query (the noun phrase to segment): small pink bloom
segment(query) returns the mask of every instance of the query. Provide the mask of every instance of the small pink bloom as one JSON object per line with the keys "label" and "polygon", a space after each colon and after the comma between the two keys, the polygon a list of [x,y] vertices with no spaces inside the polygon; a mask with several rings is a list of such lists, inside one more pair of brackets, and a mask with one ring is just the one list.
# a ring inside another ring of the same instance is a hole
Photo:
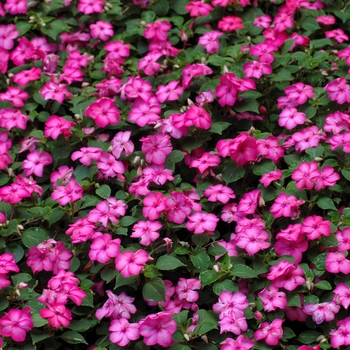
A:
{"label": "small pink bloom", "polygon": [[115,266],[118,271],[120,271],[121,275],[125,278],[127,278],[133,275],[138,275],[141,271],[146,263],[149,259],[149,254],[144,250],[140,249],[135,252],[129,251],[125,251],[121,253],[116,257],[115,262]]}
{"label": "small pink bloom", "polygon": [[269,322],[264,322],[260,325],[258,329],[254,334],[254,336],[256,340],[264,340],[266,344],[270,345],[271,346],[277,346],[279,342],[280,339],[282,339],[283,333],[282,324],[284,320],[278,318],[274,320],[273,320],[271,324],[267,323]]}
{"label": "small pink bloom", "polygon": [[53,160],[51,155],[47,152],[40,152],[36,150],[34,150],[29,154],[27,155],[27,159],[23,161],[22,166],[25,176],[29,176],[33,174],[39,177],[42,177],[43,175],[44,170],[44,166],[51,164]]}
{"label": "small pink bloom", "polygon": [[111,37],[114,35],[113,26],[108,22],[102,21],[98,21],[94,24],[90,24],[90,32],[92,37],[96,39],[97,38],[101,39],[102,41],[106,41]]}
{"label": "small pink bloom", "polygon": [[136,340],[140,337],[139,328],[139,323],[130,323],[124,318],[119,318],[121,319],[112,320],[109,329],[111,332],[109,337],[112,343],[119,345],[120,347],[124,347],[129,344],[130,341]]}

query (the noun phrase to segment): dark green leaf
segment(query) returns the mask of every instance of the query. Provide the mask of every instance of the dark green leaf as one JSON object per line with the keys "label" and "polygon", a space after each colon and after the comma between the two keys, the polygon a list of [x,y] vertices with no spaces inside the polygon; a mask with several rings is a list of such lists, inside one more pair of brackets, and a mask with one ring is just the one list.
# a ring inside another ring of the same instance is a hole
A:
{"label": "dark green leaf", "polygon": [[219,256],[227,253],[227,250],[219,244],[214,243],[212,244],[211,244],[208,250],[208,254],[212,256]]}
{"label": "dark green leaf", "polygon": [[253,269],[248,266],[241,264],[236,264],[232,267],[231,274],[232,275],[237,277],[246,278],[252,278],[257,277],[256,273]]}
{"label": "dark green leaf", "polygon": [[105,184],[95,190],[96,194],[100,196],[101,198],[106,199],[110,197],[111,195],[111,189],[107,184],[106,186]]}
{"label": "dark green leaf", "polygon": [[32,24],[27,22],[21,21],[20,21],[16,23],[16,29],[17,29],[19,33],[18,37],[21,37],[31,29],[32,25]]}
{"label": "dark green leaf", "polygon": [[82,335],[77,332],[73,331],[68,331],[59,336],[62,339],[66,342],[70,344],[84,344],[89,345],[86,341]]}
{"label": "dark green leaf", "polygon": [[49,225],[50,226],[58,221],[65,215],[65,211],[63,209],[59,208],[54,208],[51,213],[48,217]]}
{"label": "dark green leaf", "polygon": [[193,332],[194,334],[198,334],[200,335],[205,334],[214,329],[218,329],[218,317],[214,312],[201,309],[197,311],[199,318],[197,327],[195,328]]}
{"label": "dark green leaf", "polygon": [[222,132],[228,128],[231,124],[227,122],[219,121],[221,122],[214,122],[211,126],[209,130],[209,132],[212,132],[217,134],[222,135]]}
{"label": "dark green leaf", "polygon": [[160,270],[173,270],[181,266],[187,266],[184,264],[178,259],[170,255],[164,255],[160,257],[159,257],[156,263],[156,267]]}
{"label": "dark green leaf", "polygon": [[325,290],[331,290],[333,289],[331,284],[327,281],[323,280],[324,281],[321,281],[315,284],[315,285],[318,289]]}
{"label": "dark green leaf", "polygon": [[252,112],[259,113],[259,103],[254,99],[248,98],[236,103],[233,107],[233,109],[237,112]]}
{"label": "dark green leaf", "polygon": [[330,209],[338,211],[337,210],[337,208],[335,206],[333,201],[329,198],[323,197],[324,198],[320,198],[317,202],[318,207],[322,209]]}
{"label": "dark green leaf", "polygon": [[172,318],[177,324],[179,328],[185,326],[188,320],[188,315],[189,311],[188,310],[184,310],[178,313],[173,315]]}
{"label": "dark green leaf", "polygon": [[217,273],[212,270],[207,270],[200,273],[199,278],[200,278],[202,287],[209,285],[215,282],[220,278],[220,274]]}
{"label": "dark green leaf", "polygon": [[121,222],[119,222],[121,226],[125,227],[129,227],[130,226],[138,221],[138,219],[131,216],[125,216],[119,221]]}
{"label": "dark green leaf", "polygon": [[193,264],[199,271],[206,271],[210,263],[210,258],[208,254],[204,251],[201,251],[192,256],[191,254],[190,258]]}
{"label": "dark green leaf", "polygon": [[[30,336],[31,336],[33,345],[34,345],[43,340],[46,339],[51,336],[50,332],[48,331],[39,331],[39,330],[34,328],[34,329],[29,332]],[[38,327],[37,325],[34,326]]]}
{"label": "dark green leaf", "polygon": [[24,245],[28,248],[39,245],[41,243],[50,238],[47,232],[43,229],[39,227],[32,227],[22,232],[22,236],[21,238]]}
{"label": "dark green leaf", "polygon": [[143,288],[143,297],[148,300],[154,302],[165,301],[165,288],[163,280],[160,278],[156,277],[146,282]]}
{"label": "dark green leaf", "polygon": [[175,1],[171,1],[171,7],[176,13],[180,15],[184,15],[188,13],[188,12],[185,7],[189,2],[189,0],[177,0]]}
{"label": "dark green leaf", "polygon": [[243,177],[245,173],[245,169],[241,167],[240,167],[234,162],[230,162],[229,164],[224,167],[222,173],[222,177],[226,184],[227,185],[233,182],[235,182],[242,178]]}
{"label": "dark green leaf", "polygon": [[318,337],[322,335],[323,334],[316,331],[310,330],[309,330],[302,332],[297,339],[303,344],[310,345],[308,344],[316,343]]}
{"label": "dark green leaf", "polygon": [[238,291],[238,287],[237,286],[232,280],[226,279],[225,280],[218,282],[216,282],[213,286],[213,290],[216,295],[218,295],[222,292],[226,291],[233,292],[231,293]]}

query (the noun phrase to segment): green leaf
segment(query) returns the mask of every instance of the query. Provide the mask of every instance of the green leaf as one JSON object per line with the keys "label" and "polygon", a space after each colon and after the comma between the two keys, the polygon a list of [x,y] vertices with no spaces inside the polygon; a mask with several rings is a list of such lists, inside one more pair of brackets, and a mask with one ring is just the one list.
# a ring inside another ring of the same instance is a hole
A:
{"label": "green leaf", "polygon": [[143,271],[144,276],[151,279],[156,277],[161,276],[157,267],[153,264],[147,264]]}
{"label": "green leaf", "polygon": [[318,289],[325,290],[331,290],[333,289],[331,284],[327,281],[323,280],[324,281],[321,281],[315,284],[315,285]]}
{"label": "green leaf", "polygon": [[320,243],[320,245],[328,248],[330,247],[334,247],[339,246],[339,242],[334,234],[330,234],[329,236],[321,238]]}
{"label": "green leaf", "polygon": [[317,304],[319,303],[319,299],[316,295],[312,295],[313,294],[309,295],[306,295],[304,299],[304,305],[309,304]]}
{"label": "green leaf", "polygon": [[165,301],[165,288],[164,283],[162,279],[158,277],[156,277],[145,283],[142,293],[143,293],[143,297],[148,300],[154,302]]}
{"label": "green leaf", "polygon": [[350,171],[345,169],[342,169],[341,172],[344,177],[349,181],[350,181]]}
{"label": "green leaf", "polygon": [[178,313],[173,315],[172,318],[177,324],[178,327],[182,327],[186,326],[187,321],[188,319],[188,315],[189,311],[188,310],[184,310]]}
{"label": "green leaf", "polygon": [[163,17],[168,13],[169,9],[169,4],[168,0],[159,0],[159,1],[152,3],[151,8],[159,17]]}
{"label": "green leaf", "polygon": [[110,197],[111,195],[111,189],[107,184],[106,186],[105,184],[95,190],[96,194],[100,196],[101,198],[106,199]]}
{"label": "green leaf", "polygon": [[191,350],[191,347],[187,346],[188,345],[178,344],[174,344],[168,349],[171,350]]}
{"label": "green leaf", "polygon": [[180,15],[184,15],[188,13],[188,12],[185,7],[188,3],[189,5],[189,0],[177,0],[175,1],[171,1],[171,7],[176,13]]}
{"label": "green leaf", "polygon": [[233,106],[233,109],[237,112],[252,112],[259,113],[259,104],[255,99],[247,98],[237,103]]}
{"label": "green leaf", "polygon": [[293,80],[293,78],[289,70],[282,68],[277,72],[276,76],[270,79],[271,81],[276,82],[280,82],[287,81],[289,82]]}
{"label": "green leaf", "polygon": [[30,274],[26,273],[19,273],[12,276],[11,275],[12,282],[13,280],[13,285],[16,286],[21,282],[27,282],[31,280],[32,278],[32,276]]}
{"label": "green leaf", "polygon": [[69,344],[84,344],[89,345],[83,336],[77,332],[73,331],[69,331],[64,333],[60,336],[59,337]]}
{"label": "green leaf", "polygon": [[147,23],[151,23],[155,21],[156,15],[154,11],[147,10],[149,11],[143,11],[141,15],[141,20]]}
{"label": "green leaf", "polygon": [[225,280],[218,282],[216,282],[213,286],[213,290],[216,295],[219,295],[221,292],[228,291],[232,293],[237,291],[237,286],[232,280],[226,279]]}
{"label": "green leaf", "polygon": [[297,340],[301,342],[303,344],[310,345],[308,344],[316,343],[317,340],[319,336],[323,335],[323,334],[316,331],[310,330],[308,330],[303,332],[298,336]]}
{"label": "green leaf", "polygon": [[291,328],[287,327],[283,327],[283,336],[282,341],[286,342],[287,341],[290,339],[294,338],[296,335]]}
{"label": "green leaf", "polygon": [[72,320],[67,328],[71,329],[71,330],[79,332],[83,332],[87,331],[91,328],[92,328],[97,324],[97,320],[93,319],[91,320],[82,318],[79,320]]}
{"label": "green leaf", "polygon": [[65,211],[63,209],[59,208],[54,208],[51,213],[48,217],[49,225],[50,226],[58,221],[65,215]]}
{"label": "green leaf", "polygon": [[28,248],[33,247],[31,246],[36,246],[50,238],[47,232],[43,229],[39,227],[32,227],[22,232],[22,234],[21,238],[24,245]]}
{"label": "green leaf", "polygon": [[[48,324],[48,320],[41,317],[40,314],[34,314],[31,316],[34,324],[34,326],[38,328],[43,326],[47,324]],[[44,308],[44,305],[43,306]]]}
{"label": "green leaf", "polygon": [[219,244],[213,243],[213,245],[212,243],[208,249],[208,254],[212,256],[219,256],[227,253],[227,250]]}
{"label": "green leaf", "polygon": [[191,254],[190,259],[195,267],[200,271],[206,271],[210,263],[210,258],[208,254],[204,251],[203,250],[198,252],[194,255],[192,255]]}
{"label": "green leaf", "polygon": [[218,317],[214,312],[200,309],[197,312],[199,318],[198,320],[198,324],[194,330],[193,333],[195,334],[199,334],[200,335],[205,334],[214,329],[218,329]]}
{"label": "green leaf", "polygon": [[83,203],[80,208],[81,209],[87,208],[90,207],[95,207],[100,201],[100,199],[98,197],[90,195],[87,195],[83,197]]}
{"label": "green leaf", "polygon": [[232,275],[237,277],[246,278],[252,278],[257,277],[257,275],[255,271],[251,268],[248,266],[241,264],[236,264],[232,267],[231,274]]}
{"label": "green leaf", "polygon": [[331,209],[337,211],[337,208],[335,206],[333,201],[329,198],[323,197],[318,200],[316,204],[317,204],[319,208],[324,209]]}
{"label": "green leaf", "polygon": [[230,162],[229,164],[224,167],[222,173],[222,177],[226,184],[227,185],[233,182],[235,182],[242,178],[243,177],[245,173],[245,169],[241,167],[240,167],[234,162]]}
{"label": "green leaf", "polygon": [[321,145],[315,148],[310,148],[305,150],[305,151],[313,160],[317,157],[321,157],[322,156],[324,151],[324,147]]}
{"label": "green leaf", "polygon": [[79,181],[87,178],[92,179],[94,175],[95,175],[97,171],[97,167],[95,166],[89,166],[89,167],[82,165],[77,165],[74,171],[74,176],[77,181]]}
{"label": "green leaf", "polygon": [[118,274],[118,270],[115,269],[115,267],[108,267],[110,268],[103,269],[101,272],[101,278],[108,283],[114,279],[117,275]]}
{"label": "green leaf", "polygon": [[325,46],[332,46],[332,41],[330,39],[326,38],[322,39],[319,39],[311,40],[309,45],[311,49],[314,49],[321,48],[325,49]]}
{"label": "green leaf", "polygon": [[221,121],[219,122],[214,122],[211,126],[209,130],[209,132],[215,133],[221,135],[223,134],[221,133],[229,127],[232,124],[227,122]]}
{"label": "green leaf", "polygon": [[125,216],[119,221],[121,222],[119,222],[121,226],[125,227],[129,227],[130,226],[138,221],[138,219],[131,216]]}
{"label": "green leaf", "polygon": [[291,292],[287,293],[287,306],[294,307],[301,307],[300,298],[299,294],[295,292]]}
{"label": "green leaf", "polygon": [[253,171],[254,174],[258,176],[261,176],[277,169],[276,165],[270,160],[265,159],[265,160],[262,161],[256,164],[254,164]]}
{"label": "green leaf", "polygon": [[159,257],[156,263],[156,267],[160,270],[173,270],[177,268],[183,266],[187,266],[184,264],[178,259],[170,255],[164,255],[160,257]]}
{"label": "green leaf", "polygon": [[328,253],[329,252],[324,252],[320,254],[313,259],[311,261],[316,265],[317,269],[321,270],[325,270],[325,263],[326,257]]}
{"label": "green leaf", "polygon": [[17,29],[19,33],[18,37],[21,37],[31,29],[32,25],[32,23],[24,22],[25,21],[20,21],[15,24]]}
{"label": "green leaf", "polygon": [[221,277],[220,274],[217,273],[212,270],[207,270],[200,273],[199,278],[201,281],[202,288],[203,286],[209,285],[215,282]]}
{"label": "green leaf", "polygon": [[[33,330],[29,332],[30,336],[31,336],[33,345],[37,344],[39,342],[52,336],[49,331],[40,331],[34,328]],[[37,327],[36,324],[35,326]]]}
{"label": "green leaf", "polygon": [[178,163],[183,160],[184,157],[186,153],[183,152],[178,150],[174,150],[167,156],[166,160],[169,161],[171,161],[175,163]]}

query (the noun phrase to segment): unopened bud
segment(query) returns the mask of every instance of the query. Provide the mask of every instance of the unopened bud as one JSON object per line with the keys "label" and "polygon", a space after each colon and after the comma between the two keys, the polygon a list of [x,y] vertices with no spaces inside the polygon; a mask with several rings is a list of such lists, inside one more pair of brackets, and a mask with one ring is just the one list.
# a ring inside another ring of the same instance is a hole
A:
{"label": "unopened bud", "polygon": [[8,174],[10,177],[14,177],[15,176],[14,172],[12,168],[8,168],[7,172],[8,170]]}
{"label": "unopened bud", "polygon": [[142,26],[146,26],[146,22],[144,21],[140,21],[140,25]]}
{"label": "unopened bud", "polygon": [[21,295],[19,290],[17,288],[15,291],[15,295],[16,293],[18,297],[19,296],[20,298]]}
{"label": "unopened bud", "polygon": [[251,136],[253,136],[256,130],[254,127],[251,127],[249,131],[248,130],[248,135]]}
{"label": "unopened bud", "polygon": [[18,225],[17,228],[19,230],[24,230],[24,227],[22,225]]}
{"label": "unopened bud", "polygon": [[308,125],[312,125],[314,123],[310,120],[308,119],[306,119],[304,123],[304,124]]}
{"label": "unopened bud", "polygon": [[202,337],[201,335],[201,339],[207,344],[209,344],[208,338],[207,335],[203,335]]}
{"label": "unopened bud", "polygon": [[137,177],[141,177],[143,174],[143,170],[141,166],[138,166],[136,175]]}
{"label": "unopened bud", "polygon": [[319,157],[315,157],[314,160],[315,162],[319,162],[323,161],[323,158]]}
{"label": "unopened bud", "polygon": [[220,273],[220,268],[216,263],[213,267],[214,272],[218,274]]}
{"label": "unopened bud", "polygon": [[307,280],[305,283],[308,289],[308,290],[312,290],[314,286],[314,283],[313,285],[312,281]]}
{"label": "unopened bud", "polygon": [[190,99],[188,97],[187,102],[189,106],[195,103]]}
{"label": "unopened bud", "polygon": [[183,241],[179,241],[179,244],[182,246],[189,247],[190,246],[188,242]]}
{"label": "unopened bud", "polygon": [[13,73],[9,73],[8,76],[10,79],[13,78],[14,74]]}
{"label": "unopened bud", "polygon": [[173,67],[174,68],[178,69],[179,67],[180,69],[180,66],[176,64],[174,64]]}
{"label": "unopened bud", "polygon": [[184,336],[184,338],[188,341],[190,341],[190,338],[189,334],[185,333]]}
{"label": "unopened bud", "polygon": [[263,316],[261,312],[260,311],[256,311],[254,314],[254,318],[257,320],[262,320],[263,318]]}
{"label": "unopened bud", "polygon": [[138,164],[140,162],[141,158],[140,156],[136,156],[134,159],[133,164]]}
{"label": "unopened bud", "polygon": [[327,342],[327,338],[323,335],[320,335],[316,340],[316,342],[322,343]]}
{"label": "unopened bud", "polygon": [[164,125],[160,122],[157,122],[155,126],[154,127],[155,130],[162,127]]}
{"label": "unopened bud", "polygon": [[229,70],[227,66],[225,65],[224,64],[223,71],[224,74],[229,73]]}
{"label": "unopened bud", "polygon": [[23,289],[24,289],[28,287],[28,284],[23,282],[21,282],[18,284],[18,288]]}
{"label": "unopened bud", "polygon": [[82,82],[82,88],[86,88],[86,87],[90,86],[90,83],[88,82]]}

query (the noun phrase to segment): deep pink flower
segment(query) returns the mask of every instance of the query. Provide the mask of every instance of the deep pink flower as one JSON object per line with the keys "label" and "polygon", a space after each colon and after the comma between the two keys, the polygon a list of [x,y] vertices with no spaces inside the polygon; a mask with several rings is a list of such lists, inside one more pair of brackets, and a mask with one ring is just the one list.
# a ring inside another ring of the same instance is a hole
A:
{"label": "deep pink flower", "polygon": [[343,306],[346,310],[349,308],[350,304],[350,289],[348,285],[344,283],[339,283],[333,291],[334,295],[333,298],[333,302],[334,302]]}
{"label": "deep pink flower", "polygon": [[170,137],[165,134],[158,133],[154,135],[149,135],[140,139],[140,142],[142,142],[141,150],[145,155],[146,162],[150,163],[159,164],[164,164],[167,156],[172,150],[172,145],[170,141]]}
{"label": "deep pink flower", "polygon": [[108,125],[113,124],[117,124],[120,119],[120,112],[118,108],[114,103],[115,99],[109,98],[101,98],[88,106],[83,114],[95,120],[96,125],[102,128],[106,127]]}
{"label": "deep pink flower", "polygon": [[324,88],[324,90],[328,92],[328,96],[330,100],[335,101],[339,104],[343,104],[346,102],[350,102],[350,85],[348,85],[346,79],[344,78],[338,78],[328,83]]}
{"label": "deep pink flower", "polygon": [[121,319],[112,320],[109,329],[111,332],[109,337],[112,343],[118,344],[121,347],[125,347],[131,341],[136,340],[140,337],[139,327],[139,323],[130,323],[124,318],[119,318]]}
{"label": "deep pink flower", "polygon": [[226,338],[221,347],[220,346],[220,350],[234,350],[232,349],[239,350],[247,350],[251,349],[254,345],[254,342],[250,339],[246,338],[242,335],[239,335],[235,340],[231,338]]}
{"label": "deep pink flower", "polygon": [[[304,232],[309,240],[313,240],[317,239],[322,236],[329,236],[331,232],[331,223],[329,220],[325,220],[320,216],[313,215],[313,216],[306,217],[302,223],[302,232]],[[350,249],[350,245],[349,243],[349,248],[347,249]]]}
{"label": "deep pink flower", "polygon": [[165,20],[160,20],[153,23],[147,24],[146,25],[145,29],[143,34],[145,38],[154,40],[155,41],[163,41],[167,40],[168,32],[171,28],[171,23]]}
{"label": "deep pink flower", "polygon": [[[1,255],[0,256],[0,274],[7,274],[11,271],[18,273],[20,271],[18,266],[16,265],[13,254],[11,253],[5,253]],[[6,217],[5,220],[6,222]]]}
{"label": "deep pink flower", "polygon": [[40,310],[40,316],[45,319],[48,319],[48,321],[51,327],[56,328],[62,327],[67,327],[72,319],[72,315],[70,310],[63,305],[57,303],[52,305],[48,304],[46,305],[47,307]]}
{"label": "deep pink flower", "polygon": [[292,179],[296,181],[296,187],[301,190],[306,189],[310,190],[314,187],[315,183],[320,175],[320,171],[318,169],[318,164],[315,162],[303,162],[299,164],[297,169],[292,172]]}
{"label": "deep pink flower", "polygon": [[33,320],[32,320],[30,312],[30,307],[26,307],[22,309],[12,309],[2,317],[0,319],[0,334],[5,337],[10,337],[16,342],[23,342],[25,339],[28,331],[30,331],[34,326]]}
{"label": "deep pink flower", "polygon": [[18,38],[19,33],[16,28],[17,27],[13,24],[10,24],[6,25],[0,25],[0,48],[2,48],[6,50],[10,50],[13,48],[14,44],[14,39]]}
{"label": "deep pink flower", "polygon": [[218,201],[224,204],[226,204],[229,200],[234,198],[236,197],[232,189],[227,186],[226,186],[220,184],[211,186],[203,192],[204,196],[206,196],[210,202],[214,202]]}
{"label": "deep pink flower", "polygon": [[40,152],[36,150],[33,151],[27,155],[27,159],[23,161],[22,165],[23,171],[26,176],[29,176],[33,174],[39,177],[43,177],[44,167],[47,165],[51,164],[53,160],[51,155],[47,152]]}
{"label": "deep pink flower", "polygon": [[28,9],[27,4],[27,0],[6,0],[6,4],[4,5],[4,9],[8,11],[9,14],[14,15],[22,14],[26,14],[26,13]]}
{"label": "deep pink flower", "polygon": [[72,95],[66,88],[66,84],[61,84],[56,82],[52,80],[44,85],[40,90],[40,93],[45,101],[50,99],[55,100],[61,104],[62,104],[65,98],[69,99],[70,97],[71,99]]}
{"label": "deep pink flower", "polygon": [[115,262],[115,267],[125,279],[133,275],[139,275],[146,262],[149,260],[149,254],[144,250],[140,249],[135,252],[129,251],[125,251],[121,253],[116,257]]}
{"label": "deep pink flower", "polygon": [[281,170],[279,169],[277,169],[277,170],[269,172],[269,173],[262,175],[261,179],[258,181],[264,185],[264,187],[268,187],[271,183],[272,182],[276,181],[282,178],[283,174]]}
{"label": "deep pink flower", "polygon": [[292,108],[287,107],[280,113],[278,122],[281,127],[284,127],[288,129],[288,130],[292,130],[294,128],[298,125],[302,125],[306,121],[306,117],[305,113],[299,112],[298,112],[296,108],[292,107]]}
{"label": "deep pink flower", "polygon": [[199,280],[192,278],[188,279],[184,278],[180,278],[178,281],[176,288],[175,286],[175,291],[180,300],[186,300],[186,301],[191,303],[196,302],[199,298],[199,293],[195,291],[201,289],[201,283]]}
{"label": "deep pink flower", "polygon": [[279,288],[284,288],[290,291],[294,290],[300,285],[304,284],[305,281],[303,269],[299,266],[296,267],[295,265],[287,261],[282,260],[276,265],[270,267],[270,272],[267,276],[267,279],[271,280],[273,285]]}
{"label": "deep pink flower", "polygon": [[172,336],[175,332],[177,328],[176,322],[172,320],[172,314],[164,312],[160,312],[156,314],[150,314],[145,318],[139,321],[140,329],[140,335],[144,336],[144,341],[146,345],[151,346],[157,344],[165,348],[169,347],[173,343]]}
{"label": "deep pink flower", "polygon": [[349,346],[350,344],[350,317],[348,317],[336,323],[340,327],[336,330],[331,330],[330,333],[331,337],[331,341],[330,341],[333,348],[338,348],[344,345],[345,346]]}
{"label": "deep pink flower", "polygon": [[267,323],[269,322],[264,322],[260,325],[258,329],[254,334],[254,336],[256,340],[260,340],[264,339],[265,343],[271,346],[275,346],[278,345],[280,339],[282,339],[283,333],[282,324],[284,320],[277,318],[273,320],[271,324]]}
{"label": "deep pink flower", "polygon": [[62,117],[56,116],[57,115],[53,115],[49,117],[45,123],[45,128],[44,133],[45,137],[50,137],[55,140],[57,139],[60,134],[63,134],[65,138],[68,138],[71,134],[72,136],[71,128],[76,125],[76,123],[72,121],[70,121]]}
{"label": "deep pink flower", "polygon": [[89,254],[89,258],[93,261],[97,261],[101,263],[106,263],[112,258],[114,258],[118,256],[120,252],[120,246],[121,240],[118,238],[112,240],[111,234],[106,233],[101,235],[94,238],[93,242],[90,247]]}
{"label": "deep pink flower", "polygon": [[158,239],[160,235],[158,231],[162,228],[162,224],[158,221],[139,221],[132,228],[133,232],[131,236],[129,237],[134,238],[141,238],[140,240],[140,244],[146,246],[148,246],[157,239]]}
{"label": "deep pink flower", "polygon": [[349,40],[349,38],[342,29],[338,28],[330,31],[326,31],[325,34],[326,38],[334,38],[338,43],[342,43]]}
{"label": "deep pink flower", "polygon": [[88,15],[92,13],[99,13],[103,12],[103,5],[105,0],[79,0],[78,5],[78,9],[79,11],[84,13],[84,14]]}
{"label": "deep pink flower", "polygon": [[294,220],[298,218],[299,216],[299,206],[303,204],[304,204],[305,201],[301,200],[297,200],[297,199],[294,195],[289,196],[285,193],[280,193],[275,200],[274,204],[271,206],[270,211],[273,215],[274,218],[285,217],[290,217]]}
{"label": "deep pink flower", "polygon": [[250,256],[253,255],[259,251],[267,248],[271,245],[268,241],[269,237],[268,233],[259,227],[255,226],[243,230],[236,235],[235,240],[236,245],[241,248],[245,250]]}
{"label": "deep pink flower", "polygon": [[274,311],[278,308],[282,309],[283,310],[287,304],[287,300],[286,295],[284,292],[279,291],[279,290],[276,286],[272,285],[268,286],[270,287],[265,287],[263,290],[258,293],[258,295],[262,301],[262,305],[263,305],[265,311],[269,312]]}
{"label": "deep pink flower", "polygon": [[224,16],[218,23],[218,28],[225,32],[241,29],[245,28],[243,24],[242,25],[242,20],[240,17],[234,16]]}
{"label": "deep pink flower", "polygon": [[189,231],[193,231],[195,235],[196,234],[200,234],[206,232],[212,233],[215,231],[217,223],[220,220],[213,214],[206,213],[202,212],[201,212],[193,214],[189,217],[189,221],[186,223],[186,227]]}
{"label": "deep pink flower", "polygon": [[103,40],[101,41],[105,41],[107,40],[114,35],[113,26],[109,22],[103,21],[98,21],[94,24],[90,24],[90,33],[93,38],[97,38]]}
{"label": "deep pink flower", "polygon": [[220,42],[216,39],[223,35],[223,33],[219,31],[215,30],[202,34],[198,41],[198,45],[203,45],[208,54],[212,54],[218,51],[220,47]]}
{"label": "deep pink flower", "polygon": [[201,2],[203,1],[198,1],[196,0],[191,2],[185,6],[186,10],[190,12],[190,16],[193,17],[204,16],[204,17],[208,16],[213,9],[213,7],[209,4]]}
{"label": "deep pink flower", "polygon": [[329,272],[337,274],[338,273],[349,274],[350,272],[350,260],[346,259],[346,256],[341,252],[329,252],[327,255],[325,262],[325,269]]}
{"label": "deep pink flower", "polygon": [[178,81],[172,81],[165,86],[162,85],[157,87],[156,95],[158,100],[160,103],[164,103],[166,101],[175,101],[179,99],[183,92],[183,87],[179,86],[180,82]]}

